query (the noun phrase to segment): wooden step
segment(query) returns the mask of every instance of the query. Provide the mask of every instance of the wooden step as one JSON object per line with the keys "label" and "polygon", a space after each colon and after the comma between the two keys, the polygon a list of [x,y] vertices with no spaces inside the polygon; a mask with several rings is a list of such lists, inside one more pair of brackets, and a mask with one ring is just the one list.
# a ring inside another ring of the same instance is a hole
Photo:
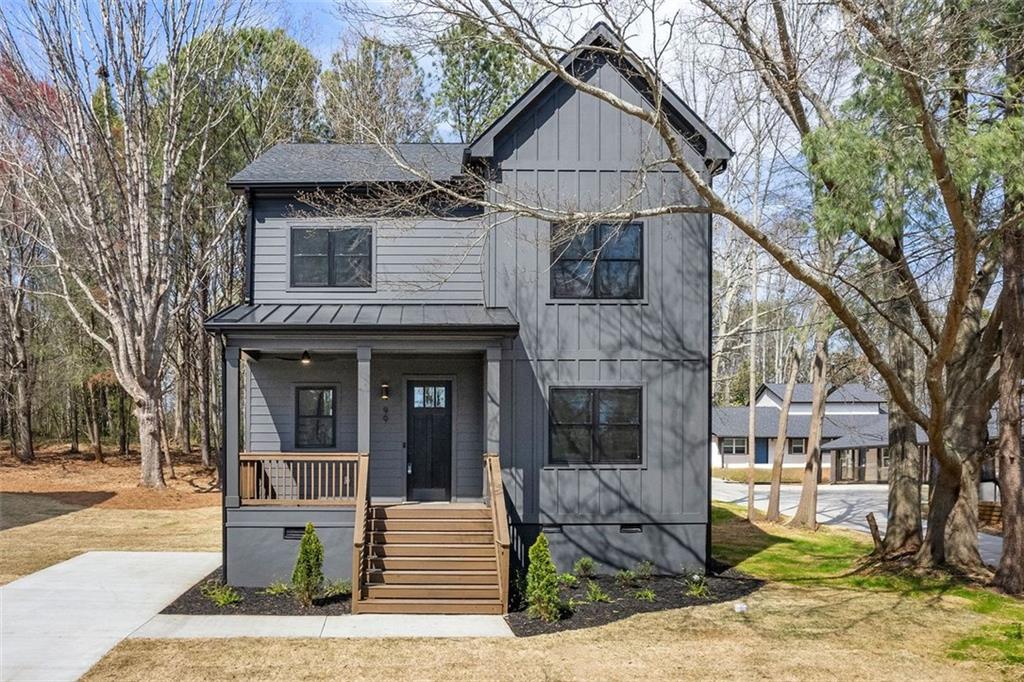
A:
{"label": "wooden step", "polygon": [[370,544],[370,553],[371,557],[457,557],[461,558],[476,557],[486,557],[495,560],[495,548],[493,544],[453,544]]}
{"label": "wooden step", "polygon": [[423,599],[489,599],[496,600],[500,597],[497,583],[488,585],[472,584],[419,584],[415,585],[389,584],[372,584],[367,587],[368,598]]}
{"label": "wooden step", "polygon": [[461,571],[486,571],[495,569],[495,556],[473,557],[421,556],[397,556],[375,557],[371,555],[369,559],[369,566],[370,570],[379,569],[386,571],[446,571],[450,570]]}
{"label": "wooden step", "polygon": [[497,583],[497,574],[495,570],[428,570],[374,569],[368,572],[368,584],[461,584],[465,585],[478,584],[493,585]]}
{"label": "wooden step", "polygon": [[443,505],[414,505],[407,505],[373,506],[370,510],[370,518],[381,519],[488,519],[492,517],[490,509],[484,506],[470,507]]}
{"label": "wooden step", "polygon": [[389,531],[371,533],[371,542],[390,544],[396,543],[429,544],[482,544],[493,543],[493,532],[441,531]]}
{"label": "wooden step", "polygon": [[369,525],[371,530],[388,531],[463,531],[490,532],[494,529],[491,520],[473,519],[445,519],[441,518],[433,519],[404,519],[373,519]]}
{"label": "wooden step", "polygon": [[403,599],[378,598],[361,601],[358,607],[360,613],[390,613],[423,614],[502,614],[502,606],[500,601],[481,599]]}

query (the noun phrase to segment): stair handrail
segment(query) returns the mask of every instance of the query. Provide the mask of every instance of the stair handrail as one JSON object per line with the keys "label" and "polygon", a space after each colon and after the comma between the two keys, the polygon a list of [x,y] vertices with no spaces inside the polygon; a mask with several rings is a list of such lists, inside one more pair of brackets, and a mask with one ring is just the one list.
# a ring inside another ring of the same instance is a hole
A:
{"label": "stair handrail", "polygon": [[509,569],[510,535],[499,455],[495,453],[484,453],[485,470],[487,474],[489,499],[487,504],[491,510],[492,524],[496,553],[497,569],[499,584],[499,592],[503,613],[508,613],[509,591]]}
{"label": "stair handrail", "polygon": [[351,613],[358,613],[362,596],[364,571],[366,567],[365,548],[368,531],[369,482],[368,478],[369,474],[368,453],[358,453],[357,480],[355,503],[355,514],[353,528],[352,574]]}

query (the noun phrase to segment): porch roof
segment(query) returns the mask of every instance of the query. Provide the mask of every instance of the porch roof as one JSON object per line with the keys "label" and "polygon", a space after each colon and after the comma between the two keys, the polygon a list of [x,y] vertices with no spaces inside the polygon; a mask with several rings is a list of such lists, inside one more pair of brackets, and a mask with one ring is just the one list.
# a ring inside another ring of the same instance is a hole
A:
{"label": "porch roof", "polygon": [[402,332],[485,333],[512,336],[518,334],[519,324],[508,308],[461,304],[236,304],[209,317],[204,325],[207,330],[224,333],[243,331],[277,331]]}

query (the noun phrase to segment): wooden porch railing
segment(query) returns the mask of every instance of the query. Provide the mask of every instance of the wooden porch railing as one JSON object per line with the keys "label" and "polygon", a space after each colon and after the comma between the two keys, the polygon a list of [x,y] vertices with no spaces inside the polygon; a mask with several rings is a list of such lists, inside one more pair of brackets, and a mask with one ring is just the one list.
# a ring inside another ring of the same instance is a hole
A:
{"label": "wooden porch railing", "polygon": [[368,512],[370,498],[369,487],[369,466],[367,453],[359,453],[357,467],[358,471],[355,496],[355,513],[353,529],[351,614],[358,613],[360,604],[363,599],[363,588],[368,568],[368,562],[367,539],[371,522]]}
{"label": "wooden porch railing", "polygon": [[358,480],[360,473],[360,455],[356,453],[308,453],[247,452],[239,454],[239,492],[241,505],[317,506],[356,506],[358,494]]}
{"label": "wooden porch railing", "polygon": [[491,511],[499,587],[499,593],[502,605],[502,612],[507,614],[509,599],[510,544],[510,535],[503,483],[499,457],[497,453],[485,453],[484,458],[488,495],[488,505]]}

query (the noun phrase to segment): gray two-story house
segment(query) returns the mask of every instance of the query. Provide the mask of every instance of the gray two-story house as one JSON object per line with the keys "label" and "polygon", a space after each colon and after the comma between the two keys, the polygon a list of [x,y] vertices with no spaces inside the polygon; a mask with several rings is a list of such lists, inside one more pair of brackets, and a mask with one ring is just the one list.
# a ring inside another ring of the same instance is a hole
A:
{"label": "gray two-story house", "polygon": [[[285,144],[274,147],[228,181],[248,202],[246,300],[211,317],[206,327],[221,338],[224,358],[224,563],[227,582],[250,587],[289,577],[304,524],[313,522],[325,546],[325,573],[354,581],[354,612],[500,613],[506,610],[512,570],[541,530],[561,571],[586,554],[607,571],[649,560],[664,573],[703,567],[709,555],[709,388],[710,216],[690,213],[590,225],[565,244],[556,239],[560,226],[516,210],[486,210],[474,202],[442,212],[406,208],[396,215],[367,217],[311,208],[307,192],[358,194],[385,185],[391,193],[433,182],[475,187],[485,202],[593,210],[621,207],[634,211],[669,201],[697,201],[692,188],[674,168],[651,164],[660,151],[658,136],[634,119],[548,74],[541,78],[473,143],[398,145],[402,161],[374,146]],[[609,56],[618,43],[599,23],[562,60],[568,68],[638,106],[656,105],[637,73],[634,55]],[[661,101],[695,165],[710,179],[726,164],[731,150],[667,87]],[[470,174],[484,182],[462,183]]]}

